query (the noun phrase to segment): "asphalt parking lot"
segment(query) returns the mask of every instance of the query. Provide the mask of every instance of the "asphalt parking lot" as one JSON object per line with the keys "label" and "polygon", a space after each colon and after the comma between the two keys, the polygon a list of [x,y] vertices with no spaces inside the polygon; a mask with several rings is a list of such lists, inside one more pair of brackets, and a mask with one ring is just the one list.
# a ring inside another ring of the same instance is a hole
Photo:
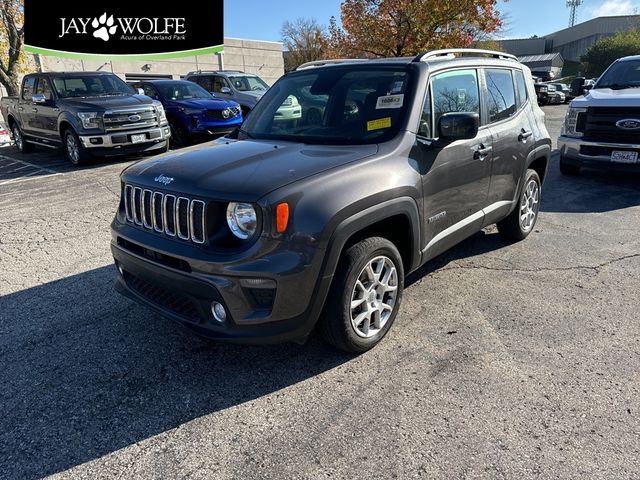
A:
{"label": "asphalt parking lot", "polygon": [[[133,160],[105,161],[75,170],[55,151],[38,150],[38,154],[19,155],[13,147],[0,150],[0,290],[0,478],[35,478],[50,475],[60,478],[310,478],[569,478],[636,479],[640,477],[640,316],[637,305],[640,269],[640,176],[587,171],[577,178],[560,177],[555,156],[543,192],[542,212],[535,231],[524,243],[506,244],[492,227],[476,235],[410,277],[400,315],[384,343],[358,358],[335,352],[313,337],[308,344],[253,347],[218,345],[201,339],[116,294],[112,287],[115,272],[109,252],[109,227],[119,196],[118,173]],[[556,139],[566,107],[545,107],[550,133]]]}

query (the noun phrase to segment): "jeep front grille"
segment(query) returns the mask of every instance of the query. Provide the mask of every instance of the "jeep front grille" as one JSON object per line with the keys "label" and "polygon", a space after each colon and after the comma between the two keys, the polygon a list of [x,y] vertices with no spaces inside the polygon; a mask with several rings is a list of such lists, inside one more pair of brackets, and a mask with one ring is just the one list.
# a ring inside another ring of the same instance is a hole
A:
{"label": "jeep front grille", "polygon": [[124,201],[126,218],[128,222],[144,229],[149,230],[186,241],[190,241],[199,244],[205,243],[206,239],[206,205],[204,201],[140,188],[130,185],[126,185],[124,191]]}

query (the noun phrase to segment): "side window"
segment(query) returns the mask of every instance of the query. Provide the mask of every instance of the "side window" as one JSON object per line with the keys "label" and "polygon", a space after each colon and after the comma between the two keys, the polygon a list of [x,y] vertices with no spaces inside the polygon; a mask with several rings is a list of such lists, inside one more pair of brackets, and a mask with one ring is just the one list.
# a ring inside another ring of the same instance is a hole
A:
{"label": "side window", "polygon": [[143,84],[142,87],[146,96],[158,98],[159,97],[157,92],[152,86],[147,84]]}
{"label": "side window", "polygon": [[195,76],[197,77],[193,77],[189,80],[193,81],[202,87],[209,92],[213,92],[212,77],[206,76]]}
{"label": "side window", "polygon": [[526,103],[528,98],[527,87],[524,75],[522,71],[516,70],[515,75],[518,93],[518,107],[519,107]]}
{"label": "side window", "polygon": [[221,89],[224,87],[228,87],[228,83],[224,77],[216,76],[217,77],[213,77],[213,87],[212,91],[216,93],[220,93]]}
{"label": "side window", "polygon": [[51,91],[51,87],[49,82],[48,79],[44,78],[40,78],[38,81],[36,90],[35,94],[43,94],[45,98],[47,101],[51,100],[52,96]]}
{"label": "side window", "polygon": [[431,125],[432,117],[431,92],[429,88],[426,93],[421,115],[420,122],[418,129],[418,135],[422,137],[429,138],[433,138],[432,131],[432,127]]}
{"label": "side window", "polygon": [[22,93],[22,99],[31,101],[33,96],[36,77],[28,77],[24,79]]}
{"label": "side window", "polygon": [[489,122],[492,123],[508,118],[516,113],[516,107],[515,92],[511,70],[501,69],[487,69],[485,72],[487,91],[487,101]]}
{"label": "side window", "polygon": [[441,116],[447,113],[456,112],[474,112],[480,114],[479,87],[478,78],[476,70],[456,70],[443,73],[434,76],[431,83],[433,99],[434,117],[433,128],[436,129]]}

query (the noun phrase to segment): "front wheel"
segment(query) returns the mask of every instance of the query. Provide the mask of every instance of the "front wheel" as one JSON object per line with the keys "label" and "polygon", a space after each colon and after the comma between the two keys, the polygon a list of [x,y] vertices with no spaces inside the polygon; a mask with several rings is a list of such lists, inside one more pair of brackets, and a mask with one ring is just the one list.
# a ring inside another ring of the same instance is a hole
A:
{"label": "front wheel", "polygon": [[179,122],[174,120],[170,122],[171,138],[175,146],[180,147],[184,147],[189,145],[189,136],[185,129]]}
{"label": "front wheel", "polygon": [[498,230],[502,237],[508,240],[520,241],[526,238],[532,231],[537,221],[539,211],[541,196],[541,184],[539,176],[535,170],[529,169],[528,168],[518,204],[511,214],[501,221],[497,223]]}
{"label": "front wheel", "polygon": [[344,252],[327,299],[326,311],[320,323],[320,331],[326,341],[335,347],[348,352],[361,353],[372,348],[381,341],[393,324],[401,302],[403,292],[404,272],[401,256],[394,244],[388,240],[380,237],[370,237],[356,244]]}
{"label": "front wheel", "polygon": [[78,166],[85,164],[90,159],[90,155],[82,145],[78,136],[73,130],[69,128],[64,132],[64,147],[65,153],[68,159],[73,165]]}

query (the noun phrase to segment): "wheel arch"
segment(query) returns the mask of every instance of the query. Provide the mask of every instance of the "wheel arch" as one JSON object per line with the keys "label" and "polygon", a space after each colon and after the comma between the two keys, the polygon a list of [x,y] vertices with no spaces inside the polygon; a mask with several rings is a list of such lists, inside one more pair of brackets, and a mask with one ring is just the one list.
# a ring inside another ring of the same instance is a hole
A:
{"label": "wheel arch", "polygon": [[[544,144],[537,147],[531,151],[527,159],[527,169],[534,169],[540,178],[540,182],[544,183],[549,164],[551,149],[550,145]],[[526,169],[524,174],[526,175]]]}

